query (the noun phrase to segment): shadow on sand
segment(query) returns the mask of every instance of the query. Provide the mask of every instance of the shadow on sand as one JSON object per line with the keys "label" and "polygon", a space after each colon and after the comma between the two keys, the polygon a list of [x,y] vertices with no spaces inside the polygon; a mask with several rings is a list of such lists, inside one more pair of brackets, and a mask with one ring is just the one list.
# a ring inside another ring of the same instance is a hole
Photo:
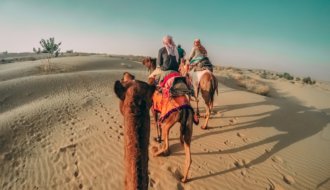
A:
{"label": "shadow on sand", "polygon": [[[228,129],[224,128],[224,126],[211,127],[211,129],[202,134],[195,136],[193,134],[193,141],[208,136],[217,135],[228,132],[241,130],[242,129],[248,129],[256,127],[272,127],[281,132],[281,134],[274,135],[265,139],[242,146],[224,150],[220,152],[192,152],[192,155],[214,155],[235,153],[270,143],[276,143],[268,152],[260,155],[250,162],[249,166],[256,165],[262,163],[281,150],[291,145],[316,134],[323,130],[330,122],[330,115],[327,114],[327,110],[318,110],[312,107],[303,106],[295,97],[279,98],[273,98],[267,97],[264,102],[252,103],[237,105],[230,105],[226,106],[226,110],[234,111],[237,109],[265,105],[275,106],[278,108],[273,111],[255,114],[231,116],[236,118],[255,116],[264,116],[264,117],[256,120],[243,123],[238,123],[240,127],[235,127],[235,125]],[[241,168],[234,167],[229,169],[202,176],[193,177],[191,181],[202,179],[231,172]],[[180,150],[179,144],[173,144],[171,147],[173,155],[183,155],[183,153],[173,153],[176,151]],[[284,97],[284,94],[278,96],[276,97]],[[215,109],[221,109],[221,106]]]}

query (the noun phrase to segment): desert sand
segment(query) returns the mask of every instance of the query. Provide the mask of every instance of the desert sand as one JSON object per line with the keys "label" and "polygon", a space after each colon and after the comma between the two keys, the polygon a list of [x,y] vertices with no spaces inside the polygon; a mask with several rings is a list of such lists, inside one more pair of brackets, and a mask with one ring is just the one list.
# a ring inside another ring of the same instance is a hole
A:
{"label": "desert sand", "polygon": [[[145,68],[139,63],[120,58],[99,55],[58,58],[53,59],[49,69],[45,70],[46,60],[0,64],[0,189],[124,189],[123,142],[123,122],[118,107],[119,102],[113,91],[114,81],[120,79],[124,71],[129,71],[140,80],[145,80],[148,74]],[[215,74],[219,81],[219,95],[215,97],[215,106],[209,124],[209,130],[203,130],[198,126],[194,126],[193,138],[191,146],[193,160],[190,172],[190,181],[184,185],[179,179],[184,160],[184,153],[178,138],[179,130],[176,124],[172,129],[170,135],[170,155],[166,157],[150,157],[149,163],[150,177],[149,189],[172,190],[176,189],[195,190],[203,189],[226,190],[290,189],[298,190],[309,189],[330,190],[330,84],[325,82],[314,85],[293,84],[287,81],[262,79],[252,72],[245,73],[270,86],[269,96],[262,96],[248,91],[238,86],[228,71],[215,70]],[[153,127],[151,131],[150,148],[156,144],[152,139],[156,133]]]}

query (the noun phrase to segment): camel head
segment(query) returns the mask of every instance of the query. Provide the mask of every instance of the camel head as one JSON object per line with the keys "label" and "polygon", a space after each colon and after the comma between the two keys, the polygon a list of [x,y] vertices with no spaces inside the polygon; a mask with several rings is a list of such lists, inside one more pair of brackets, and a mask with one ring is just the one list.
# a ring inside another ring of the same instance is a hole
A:
{"label": "camel head", "polygon": [[184,59],[181,59],[181,61],[179,67],[179,71],[182,76],[186,76],[189,71],[189,61]]}
{"label": "camel head", "polygon": [[147,57],[142,60],[142,64],[148,67],[149,66],[151,61],[151,57]]}
{"label": "camel head", "polygon": [[144,82],[136,80],[131,80],[119,82],[121,81],[117,80],[114,85],[114,91],[116,95],[120,100],[120,110],[122,114],[129,113],[131,114],[138,113],[142,110],[146,110],[145,109],[149,110],[152,104],[152,96],[155,90],[155,86],[154,85],[150,85]]}
{"label": "camel head", "polygon": [[156,59],[149,57],[147,57],[143,59],[142,62],[143,65],[148,68],[149,71],[152,71],[156,69]]}
{"label": "camel head", "polygon": [[125,82],[131,81],[135,79],[135,78],[136,77],[128,72],[124,72],[123,74],[123,78],[121,80],[122,83]]}

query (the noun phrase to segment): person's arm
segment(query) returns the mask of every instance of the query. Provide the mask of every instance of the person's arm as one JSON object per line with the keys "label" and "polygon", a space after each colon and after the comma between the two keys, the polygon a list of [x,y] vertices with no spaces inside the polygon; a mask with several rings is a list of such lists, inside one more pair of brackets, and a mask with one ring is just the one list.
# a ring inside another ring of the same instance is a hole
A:
{"label": "person's arm", "polygon": [[162,50],[162,48],[161,48],[158,53],[158,56],[156,64],[157,62],[156,66],[158,67],[161,67],[163,63]]}
{"label": "person's arm", "polygon": [[189,57],[188,59],[190,62],[192,58],[193,58],[195,54],[195,48],[193,47],[192,49]]}

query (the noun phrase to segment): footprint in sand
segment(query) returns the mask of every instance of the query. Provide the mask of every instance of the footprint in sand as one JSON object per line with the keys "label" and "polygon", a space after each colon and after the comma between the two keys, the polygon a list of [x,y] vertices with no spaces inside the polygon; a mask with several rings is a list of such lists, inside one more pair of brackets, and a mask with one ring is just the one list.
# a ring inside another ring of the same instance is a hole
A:
{"label": "footprint in sand", "polygon": [[284,188],[278,184],[274,182],[268,178],[266,179],[268,180],[270,184],[269,185],[269,190],[284,190]]}
{"label": "footprint in sand", "polygon": [[156,181],[154,179],[150,178],[149,181],[150,187],[152,187],[152,188],[156,185]]}
{"label": "footprint in sand", "polygon": [[283,175],[283,179],[287,184],[291,185],[291,184],[295,183],[295,181],[293,177],[289,175]]}
{"label": "footprint in sand", "polygon": [[80,171],[76,170],[73,175],[75,175],[73,176],[77,178],[79,174],[79,172]]}
{"label": "footprint in sand", "polygon": [[229,125],[233,125],[237,123],[238,122],[238,118],[236,117],[233,118],[229,120]]}
{"label": "footprint in sand", "polygon": [[278,156],[274,155],[276,156],[274,156],[271,158],[273,162],[278,163],[283,163],[284,162],[282,158]]}
{"label": "footprint in sand", "polygon": [[56,163],[59,161],[60,157],[59,153],[56,153],[54,157],[54,158],[53,162]]}
{"label": "footprint in sand", "polygon": [[229,140],[225,140],[224,143],[225,145],[230,146],[235,146],[235,144],[231,141]]}
{"label": "footprint in sand", "polygon": [[244,138],[245,136],[245,135],[239,132],[237,132],[237,136],[241,138]]}

